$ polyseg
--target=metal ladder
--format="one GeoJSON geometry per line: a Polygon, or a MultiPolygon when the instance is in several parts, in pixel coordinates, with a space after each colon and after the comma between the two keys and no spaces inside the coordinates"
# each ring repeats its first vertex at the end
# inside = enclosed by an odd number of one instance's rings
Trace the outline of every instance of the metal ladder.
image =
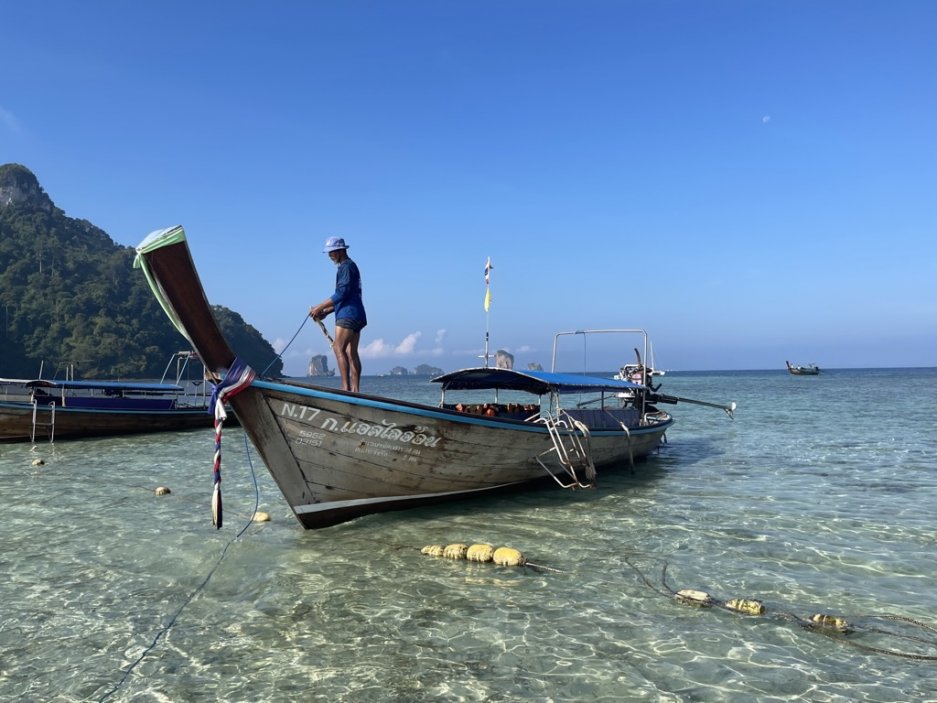
{"type": "Polygon", "coordinates": [[[595,484],[596,470],[591,455],[591,435],[586,425],[561,412],[558,416],[542,416],[536,421],[546,426],[553,445],[534,457],[543,469],[563,488],[589,488],[595,484]],[[541,459],[555,453],[555,459],[573,479],[570,483],[564,483],[541,459]],[[583,472],[588,483],[583,483],[577,475],[577,469],[583,472]]]}
{"type": "Polygon", "coordinates": [[[48,428],[49,434],[49,441],[54,443],[55,419],[55,402],[49,402],[49,422],[40,422],[40,412],[46,412],[44,408],[40,409],[39,403],[37,399],[33,397],[32,402],[33,407],[32,414],[31,443],[35,443],[36,429],[40,427],[48,428]]]}

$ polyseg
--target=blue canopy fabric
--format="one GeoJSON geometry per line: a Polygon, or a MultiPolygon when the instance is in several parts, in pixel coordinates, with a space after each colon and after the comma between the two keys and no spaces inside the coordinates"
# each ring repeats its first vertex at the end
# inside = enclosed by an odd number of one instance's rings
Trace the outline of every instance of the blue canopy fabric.
{"type": "Polygon", "coordinates": [[[494,389],[522,391],[538,395],[543,395],[550,392],[565,393],[596,392],[621,392],[629,390],[644,389],[643,385],[611,378],[565,373],[494,368],[470,368],[449,373],[432,379],[433,382],[442,384],[442,390],[479,390],[494,389]]]}

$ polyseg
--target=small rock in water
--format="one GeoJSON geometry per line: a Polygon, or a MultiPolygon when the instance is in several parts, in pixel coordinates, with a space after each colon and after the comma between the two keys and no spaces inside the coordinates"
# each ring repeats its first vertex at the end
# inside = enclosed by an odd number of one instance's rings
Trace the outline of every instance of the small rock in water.
{"type": "Polygon", "coordinates": [[[45,464],[44,460],[40,458],[39,458],[32,460],[32,466],[41,466],[45,464]]]}
{"type": "Polygon", "coordinates": [[[171,490],[167,487],[163,486],[160,486],[155,489],[155,495],[160,496],[171,494],[171,490]]]}
{"type": "Polygon", "coordinates": [[[254,515],[253,521],[258,522],[266,522],[271,520],[271,516],[266,512],[260,511],[256,511],[254,515]]]}

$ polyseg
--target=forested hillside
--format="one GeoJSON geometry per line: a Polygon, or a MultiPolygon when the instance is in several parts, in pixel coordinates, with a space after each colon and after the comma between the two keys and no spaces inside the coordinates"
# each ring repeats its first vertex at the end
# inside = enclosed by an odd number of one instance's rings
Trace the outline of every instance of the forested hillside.
{"type": "MultiPolygon", "coordinates": [[[[70,218],[57,208],[29,169],[17,164],[0,165],[0,377],[35,377],[44,363],[43,377],[63,376],[65,368],[73,364],[77,378],[151,378],[161,376],[172,353],[189,348],[187,342],[169,322],[148,287],[142,272],[133,268],[134,248],[117,245],[106,233],[86,220],[70,218]]],[[[281,375],[283,363],[277,360],[267,369],[276,355],[271,345],[236,313],[217,305],[214,313],[236,353],[258,371],[266,370],[267,375],[281,375]]]]}

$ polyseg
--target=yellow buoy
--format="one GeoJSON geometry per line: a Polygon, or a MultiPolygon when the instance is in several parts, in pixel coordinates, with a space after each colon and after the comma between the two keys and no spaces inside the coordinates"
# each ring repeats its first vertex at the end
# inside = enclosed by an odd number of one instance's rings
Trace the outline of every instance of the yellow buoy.
{"type": "Polygon", "coordinates": [[[171,494],[171,490],[167,487],[163,486],[160,486],[155,489],[155,495],[158,496],[168,495],[171,494]]]}
{"type": "Polygon", "coordinates": [[[478,562],[489,562],[493,560],[494,549],[492,545],[486,544],[473,544],[468,549],[466,553],[466,559],[478,562]]]}
{"type": "Polygon", "coordinates": [[[440,557],[444,555],[445,547],[442,545],[434,544],[436,545],[429,545],[425,546],[421,549],[421,553],[424,554],[435,557],[440,557]]]}
{"type": "Polygon", "coordinates": [[[690,589],[684,589],[679,591],[675,595],[676,599],[681,603],[698,607],[711,607],[713,604],[713,598],[707,593],[702,591],[690,589]]]}
{"type": "Polygon", "coordinates": [[[464,559],[468,549],[468,545],[460,543],[456,543],[445,546],[443,556],[452,559],[464,559]]]}
{"type": "Polygon", "coordinates": [[[815,614],[810,617],[810,621],[816,625],[824,629],[832,630],[843,633],[848,633],[850,630],[850,624],[844,618],[826,614],[815,614]]]}
{"type": "Polygon", "coordinates": [[[271,520],[271,516],[266,512],[262,511],[258,511],[254,513],[253,520],[255,522],[266,522],[271,520]]]}
{"type": "Polygon", "coordinates": [[[755,599],[732,599],[725,603],[726,607],[741,613],[751,615],[761,615],[765,613],[765,608],[762,602],[755,599]]]}
{"type": "Polygon", "coordinates": [[[528,562],[522,553],[516,549],[508,547],[500,547],[494,551],[492,558],[495,564],[505,566],[522,566],[528,562]]]}

